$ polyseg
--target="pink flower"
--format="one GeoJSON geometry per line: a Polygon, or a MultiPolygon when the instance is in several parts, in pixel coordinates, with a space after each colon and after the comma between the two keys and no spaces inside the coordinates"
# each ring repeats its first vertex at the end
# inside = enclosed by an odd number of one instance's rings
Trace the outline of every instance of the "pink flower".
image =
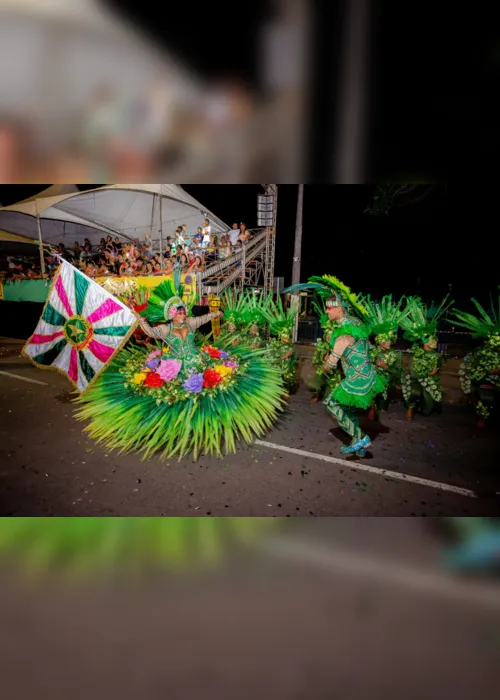
{"type": "Polygon", "coordinates": [[[161,350],[157,350],[159,349],[153,351],[147,356],[145,364],[146,364],[152,360],[153,358],[161,356],[161,350]]]}
{"type": "Polygon", "coordinates": [[[174,307],[172,307],[169,312],[169,318],[172,319],[177,315],[177,309],[174,307]]]}
{"type": "Polygon", "coordinates": [[[166,382],[170,381],[176,378],[182,367],[182,363],[177,360],[173,360],[163,360],[160,362],[160,366],[157,370],[158,375],[166,382]]]}

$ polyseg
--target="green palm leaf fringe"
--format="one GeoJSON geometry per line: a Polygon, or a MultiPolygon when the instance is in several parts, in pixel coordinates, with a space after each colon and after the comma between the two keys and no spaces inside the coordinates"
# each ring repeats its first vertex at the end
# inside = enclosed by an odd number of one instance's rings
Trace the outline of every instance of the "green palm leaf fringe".
{"type": "Polygon", "coordinates": [[[265,349],[255,351],[242,345],[231,348],[231,353],[241,365],[250,359],[246,371],[238,377],[238,382],[226,392],[221,391],[215,396],[208,394],[171,405],[163,404],[157,405],[155,399],[124,388],[124,376],[119,371],[133,355],[144,351],[130,347],[124,348],[108,368],[87,392],[74,400],[82,406],[76,412],[76,419],[90,421],[85,430],[91,438],[111,449],[116,449],[123,453],[138,450],[145,460],[158,452],[163,460],[176,456],[180,459],[191,451],[195,461],[200,454],[214,454],[219,457],[226,453],[234,453],[240,440],[251,443],[256,436],[263,436],[272,426],[285,404],[283,384],[279,371],[268,362],[265,349]]]}
{"type": "Polygon", "coordinates": [[[6,518],[0,518],[0,556],[11,571],[15,567],[30,575],[39,575],[57,570],[76,575],[82,575],[110,571],[137,573],[149,571],[154,567],[161,569],[182,570],[196,566],[217,564],[232,544],[250,542],[269,529],[274,521],[269,518],[96,518],[53,517],[39,518],[6,518]]]}
{"type": "Polygon", "coordinates": [[[476,315],[461,311],[454,308],[452,312],[452,317],[449,321],[469,331],[474,338],[487,338],[494,335],[500,335],[500,294],[498,300],[498,313],[493,303],[493,299],[491,299],[491,310],[489,315],[479,302],[473,298],[471,300],[475,306],[478,312],[476,315]]]}
{"type": "Polygon", "coordinates": [[[430,337],[435,337],[437,332],[437,325],[439,320],[454,302],[452,301],[448,302],[449,294],[442,301],[439,307],[429,308],[417,297],[408,297],[406,300],[406,306],[407,314],[401,319],[400,324],[402,328],[405,332],[404,337],[408,340],[414,342],[430,337]]]}
{"type": "Polygon", "coordinates": [[[364,320],[371,328],[374,335],[380,335],[391,332],[396,332],[402,321],[409,313],[411,307],[406,306],[404,309],[405,297],[401,297],[397,302],[393,300],[392,295],[387,295],[382,298],[380,302],[372,300],[370,294],[359,298],[367,313],[364,320]]]}

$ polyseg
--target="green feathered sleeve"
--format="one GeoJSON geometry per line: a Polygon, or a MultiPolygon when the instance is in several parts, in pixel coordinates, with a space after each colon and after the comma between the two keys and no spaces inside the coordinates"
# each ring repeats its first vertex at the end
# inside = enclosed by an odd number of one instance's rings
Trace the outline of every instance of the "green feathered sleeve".
{"type": "Polygon", "coordinates": [[[335,328],[332,333],[330,340],[330,346],[333,347],[337,338],[346,335],[351,336],[356,339],[368,339],[371,333],[371,327],[365,324],[345,324],[345,325],[335,328]]]}

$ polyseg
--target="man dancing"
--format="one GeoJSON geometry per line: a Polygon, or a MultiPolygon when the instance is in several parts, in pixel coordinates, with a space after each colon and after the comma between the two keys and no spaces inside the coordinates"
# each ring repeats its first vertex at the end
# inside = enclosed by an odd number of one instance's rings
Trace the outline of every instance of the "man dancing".
{"type": "Polygon", "coordinates": [[[294,293],[303,289],[313,289],[324,297],[326,292],[329,296],[326,300],[326,312],[330,321],[335,321],[336,325],[330,337],[330,352],[323,365],[325,375],[336,369],[340,361],[344,377],[340,383],[330,392],[325,401],[325,405],[330,414],[336,419],[339,425],[351,438],[351,444],[340,448],[343,453],[364,456],[371,443],[370,437],[361,430],[356,413],[357,409],[369,409],[377,395],[385,389],[387,383],[384,377],[376,372],[370,358],[370,348],[368,340],[372,329],[359,318],[366,316],[366,310],[358,301],[355,294],[335,277],[325,275],[321,277],[312,277],[307,284],[295,286],[286,290],[294,293]]]}

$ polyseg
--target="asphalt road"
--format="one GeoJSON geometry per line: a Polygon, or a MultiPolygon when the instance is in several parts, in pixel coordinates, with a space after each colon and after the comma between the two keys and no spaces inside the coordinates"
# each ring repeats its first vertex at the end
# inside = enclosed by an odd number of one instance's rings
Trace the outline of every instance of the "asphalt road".
{"type": "Polygon", "coordinates": [[[291,399],[286,414],[261,443],[242,447],[237,454],[221,459],[202,457],[195,463],[189,458],[180,461],[162,462],[156,458],[144,461],[134,454],[111,453],[87,438],[73,416],[71,384],[56,372],[38,370],[18,355],[22,345],[0,344],[0,514],[15,516],[187,516],[379,516],[500,515],[500,471],[498,467],[498,424],[481,431],[477,430],[472,409],[459,405],[446,405],[441,416],[406,423],[401,405],[396,405],[376,424],[364,423],[375,438],[371,454],[364,460],[348,461],[342,458],[339,439],[327,432],[335,425],[322,404],[311,405],[309,393],[303,388],[291,399]]]}
{"type": "Polygon", "coordinates": [[[0,578],[0,661],[4,694],[11,700],[38,697],[42,700],[138,698],[188,700],[199,697],[209,700],[310,700],[372,700],[497,699],[500,679],[500,599],[493,583],[453,580],[440,570],[436,560],[441,544],[422,529],[423,522],[412,519],[355,519],[280,520],[288,527],[254,542],[252,554],[240,554],[217,570],[175,577],[158,577],[133,586],[122,580],[119,586],[85,582],[84,586],[65,584],[55,576],[31,586],[11,573],[0,578]]]}

